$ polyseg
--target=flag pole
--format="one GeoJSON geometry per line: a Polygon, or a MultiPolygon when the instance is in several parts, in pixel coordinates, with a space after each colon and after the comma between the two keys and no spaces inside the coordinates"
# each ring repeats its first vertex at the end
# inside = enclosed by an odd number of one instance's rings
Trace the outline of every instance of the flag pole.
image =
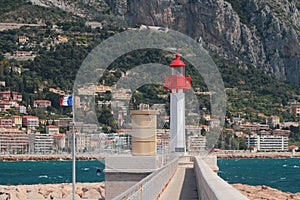
{"type": "Polygon", "coordinates": [[[76,139],[74,138],[76,137],[75,130],[75,122],[74,103],[74,94],[72,94],[72,113],[73,117],[72,122],[72,192],[73,200],[77,199],[76,198],[76,192],[75,194],[76,188],[75,189],[76,184],[76,147],[75,143],[76,139]]]}
{"type": "Polygon", "coordinates": [[[76,147],[75,140],[76,142],[75,125],[75,107],[74,98],[74,94],[73,92],[72,96],[60,98],[60,106],[72,106],[72,143],[72,199],[75,200],[76,198],[76,187],[75,189],[76,181],[76,147]]]}

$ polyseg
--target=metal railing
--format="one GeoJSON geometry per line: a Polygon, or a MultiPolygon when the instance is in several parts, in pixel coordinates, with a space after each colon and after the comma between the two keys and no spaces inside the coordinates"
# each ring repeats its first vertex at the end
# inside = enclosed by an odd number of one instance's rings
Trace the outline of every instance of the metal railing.
{"type": "Polygon", "coordinates": [[[179,157],[175,157],[164,166],[143,179],[139,182],[118,196],[112,199],[115,200],[153,200],[158,199],[160,195],[164,190],[165,189],[172,178],[177,168],[178,164],[179,157]]]}

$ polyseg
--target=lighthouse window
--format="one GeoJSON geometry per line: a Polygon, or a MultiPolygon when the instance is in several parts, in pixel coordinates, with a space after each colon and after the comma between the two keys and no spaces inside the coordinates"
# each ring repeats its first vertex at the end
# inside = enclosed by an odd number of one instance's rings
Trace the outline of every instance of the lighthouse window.
{"type": "Polygon", "coordinates": [[[172,75],[183,75],[183,67],[173,67],[172,70],[172,75]]]}

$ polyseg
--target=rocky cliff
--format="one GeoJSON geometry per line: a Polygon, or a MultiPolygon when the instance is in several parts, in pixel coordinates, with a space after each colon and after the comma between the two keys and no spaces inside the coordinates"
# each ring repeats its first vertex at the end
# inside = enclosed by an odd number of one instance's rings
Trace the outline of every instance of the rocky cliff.
{"type": "Polygon", "coordinates": [[[246,64],[250,64],[256,67],[275,74],[277,78],[295,83],[300,85],[300,79],[299,75],[300,69],[300,3],[296,0],[243,0],[239,1],[231,0],[83,0],[79,1],[63,0],[30,0],[44,5],[56,6],[68,11],[82,15],[87,15],[87,9],[81,5],[88,5],[94,8],[100,12],[112,12],[128,22],[131,26],[142,25],[140,24],[167,27],[181,32],[186,34],[202,43],[203,47],[216,54],[226,59],[237,63],[242,67],[246,67],[246,64]]]}
{"type": "Polygon", "coordinates": [[[108,1],[116,14],[126,18],[131,25],[137,25],[141,24],[168,27],[186,34],[202,43],[204,47],[226,59],[236,62],[243,66],[243,63],[249,63],[268,72],[274,73],[278,78],[299,84],[300,80],[299,74],[300,70],[300,15],[298,2],[290,0],[246,0],[238,1],[230,0],[226,1],[222,0],[126,0],[120,0],[116,1],[108,1]]]}
{"type": "Polygon", "coordinates": [[[57,7],[63,10],[74,14],[83,17],[89,17],[97,12],[102,13],[106,13],[110,9],[106,2],[103,0],[28,0],[31,2],[36,5],[42,6],[45,7],[57,7]]]}

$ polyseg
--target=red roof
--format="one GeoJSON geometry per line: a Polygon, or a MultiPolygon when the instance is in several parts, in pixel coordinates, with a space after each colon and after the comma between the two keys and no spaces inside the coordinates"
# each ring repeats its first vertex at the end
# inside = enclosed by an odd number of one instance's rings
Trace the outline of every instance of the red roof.
{"type": "Polygon", "coordinates": [[[10,91],[1,91],[0,94],[3,94],[10,93],[10,91]]]}
{"type": "Polygon", "coordinates": [[[10,105],[10,103],[9,102],[1,101],[0,100],[0,104],[3,105],[10,105]]]}
{"type": "Polygon", "coordinates": [[[46,128],[58,128],[58,126],[53,125],[50,125],[46,126],[46,128]]]}
{"type": "Polygon", "coordinates": [[[23,116],[23,118],[39,118],[36,116],[23,116]]]}
{"type": "Polygon", "coordinates": [[[62,137],[63,135],[64,134],[56,133],[52,135],[54,136],[52,137],[62,137]]]}
{"type": "MultiPolygon", "coordinates": [[[[1,91],[0,94],[10,94],[11,92],[12,91],[1,91]]],[[[14,92],[14,91],[11,93],[15,94],[18,92],[14,92]]]]}
{"type": "Polygon", "coordinates": [[[181,60],[180,59],[180,54],[176,53],[176,59],[171,62],[170,67],[184,67],[185,65],[185,63],[181,60]]]}
{"type": "Polygon", "coordinates": [[[47,102],[47,103],[52,101],[48,100],[34,100],[34,102],[35,102],[39,103],[37,102],[43,103],[47,102]]]}
{"type": "Polygon", "coordinates": [[[122,133],[131,132],[133,130],[129,129],[119,129],[115,131],[118,133],[122,133]]]}
{"type": "Polygon", "coordinates": [[[289,151],[290,150],[295,149],[295,150],[299,149],[299,147],[294,145],[292,145],[288,146],[289,151]]]}

